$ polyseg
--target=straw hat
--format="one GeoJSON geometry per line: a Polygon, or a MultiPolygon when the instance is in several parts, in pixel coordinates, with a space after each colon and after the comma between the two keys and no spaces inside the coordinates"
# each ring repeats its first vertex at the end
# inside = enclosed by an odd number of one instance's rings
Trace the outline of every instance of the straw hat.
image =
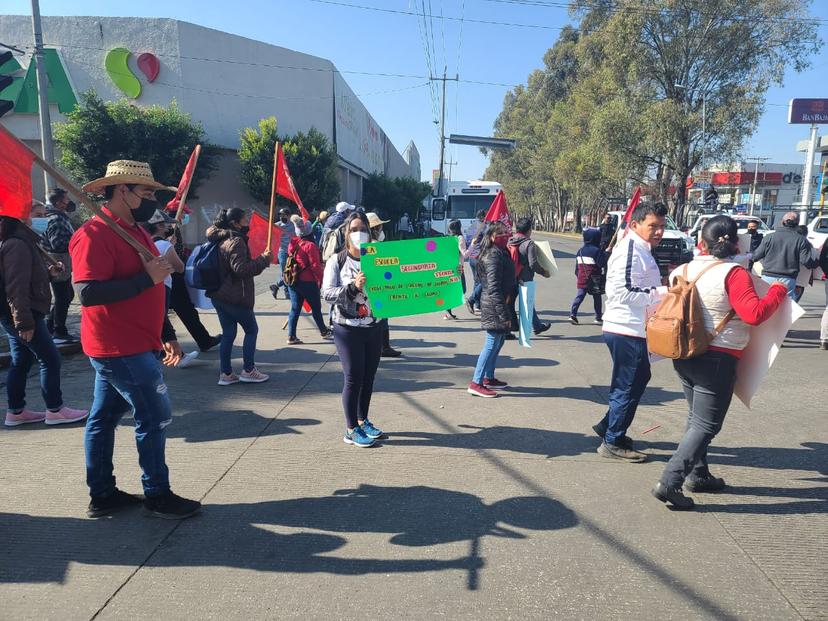
{"type": "Polygon", "coordinates": [[[164,186],[155,180],[148,163],[128,160],[118,160],[109,163],[104,177],[89,182],[82,187],[83,191],[96,194],[102,194],[103,188],[114,185],[125,184],[133,184],[146,186],[158,190],[178,191],[176,187],[164,186]]]}
{"type": "Polygon", "coordinates": [[[365,213],[369,223],[369,228],[374,228],[389,222],[388,220],[381,220],[377,214],[373,212],[365,213]]]}

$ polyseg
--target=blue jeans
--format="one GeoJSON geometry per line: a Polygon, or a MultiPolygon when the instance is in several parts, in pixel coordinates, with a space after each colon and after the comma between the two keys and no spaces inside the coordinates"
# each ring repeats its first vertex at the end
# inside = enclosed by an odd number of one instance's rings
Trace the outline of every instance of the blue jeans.
{"type": "Polygon", "coordinates": [[[222,329],[221,340],[219,350],[221,373],[228,374],[232,373],[231,355],[234,342],[237,335],[237,329],[240,324],[245,334],[243,342],[243,370],[249,372],[255,368],[255,354],[258,330],[256,318],[252,308],[220,302],[213,300],[222,329]]]}
{"type": "MultiPolygon", "coordinates": [[[[572,303],[570,315],[577,318],[579,308],[582,303],[588,294],[588,290],[579,288],[572,303]]],[[[600,321],[602,318],[602,296],[599,294],[592,294],[595,314],[595,318],[600,321]]]]}
{"type": "Polygon", "coordinates": [[[762,280],[770,284],[777,282],[779,282],[786,286],[788,293],[788,297],[795,301],[796,278],[794,278],[779,276],[763,275],[762,280]]]}
{"type": "Polygon", "coordinates": [[[600,425],[607,428],[604,439],[607,444],[615,444],[626,432],[633,421],[639,402],[651,377],[651,371],[646,339],[604,332],[603,337],[610,351],[613,363],[609,396],[609,408],[600,425]]]}
{"type": "Polygon", "coordinates": [[[277,254],[278,262],[280,266],[280,277],[277,283],[276,287],[281,287],[285,285],[283,278],[288,254],[287,249],[280,249],[277,254]]]}
{"type": "Polygon", "coordinates": [[[22,339],[11,321],[3,318],[2,325],[7,335],[11,357],[11,362],[7,376],[7,387],[8,409],[14,412],[22,411],[26,405],[25,394],[28,373],[36,359],[39,364],[41,391],[46,406],[49,410],[56,411],[62,407],[63,403],[60,381],[61,358],[49,332],[42,314],[34,311],[35,328],[32,340],[28,343],[22,339]]]}
{"type": "Polygon", "coordinates": [[[480,307],[480,301],[482,293],[482,284],[476,283],[473,289],[471,296],[469,297],[469,301],[476,307],[480,307]]]}
{"type": "Polygon", "coordinates": [[[87,484],[93,497],[107,496],[113,493],[116,486],[112,461],[116,428],[122,416],[131,409],[135,422],[135,436],[142,476],[143,493],[149,497],[161,495],[169,490],[169,473],[165,460],[166,428],[172,420],[170,403],[160,364],[153,351],[130,356],[107,358],[89,358],[96,373],[93,402],[87,421],[84,438],[86,458],[87,484]]]}
{"type": "Polygon", "coordinates": [[[505,341],[505,332],[490,330],[486,330],[487,335],[474,372],[473,382],[477,384],[482,384],[484,379],[493,379],[495,371],[497,359],[505,341]]]}
{"type": "Polygon", "coordinates": [[[302,310],[303,304],[306,300],[310,307],[313,318],[321,334],[326,334],[328,330],[321,312],[321,306],[320,289],[316,282],[312,281],[299,281],[297,280],[292,287],[288,287],[288,291],[291,299],[291,308],[288,319],[288,337],[295,337],[298,320],[302,310]]]}

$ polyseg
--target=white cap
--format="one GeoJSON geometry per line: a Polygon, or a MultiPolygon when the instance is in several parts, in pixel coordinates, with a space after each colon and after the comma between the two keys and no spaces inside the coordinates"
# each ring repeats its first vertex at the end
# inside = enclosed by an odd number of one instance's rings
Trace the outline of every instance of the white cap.
{"type": "Polygon", "coordinates": [[[355,206],[348,203],[344,201],[340,201],[336,206],[337,213],[341,213],[345,211],[349,211],[355,209],[355,206]]]}

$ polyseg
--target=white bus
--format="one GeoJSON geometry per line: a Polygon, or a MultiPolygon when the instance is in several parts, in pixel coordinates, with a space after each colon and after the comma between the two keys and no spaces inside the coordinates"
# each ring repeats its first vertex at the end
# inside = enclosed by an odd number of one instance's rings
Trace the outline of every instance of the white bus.
{"type": "Polygon", "coordinates": [[[502,189],[502,185],[493,181],[450,181],[445,184],[446,194],[442,196],[427,197],[423,202],[426,212],[430,217],[432,233],[444,235],[448,233],[448,223],[456,219],[461,221],[462,232],[466,232],[470,224],[476,220],[476,216],[479,211],[488,211],[498,191],[502,189]]]}

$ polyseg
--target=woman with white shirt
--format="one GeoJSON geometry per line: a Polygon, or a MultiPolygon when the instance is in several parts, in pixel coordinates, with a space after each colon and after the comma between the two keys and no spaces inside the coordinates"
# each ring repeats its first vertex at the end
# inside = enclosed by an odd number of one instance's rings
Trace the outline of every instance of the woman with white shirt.
{"type": "MultiPolygon", "coordinates": [[[[457,238],[459,246],[460,259],[459,270],[463,294],[465,294],[467,289],[466,284],[464,265],[469,258],[471,250],[477,247],[477,239],[473,240],[470,248],[467,244],[465,238],[462,233],[460,221],[455,219],[449,222],[448,228],[449,234],[457,238]]],[[[444,315],[444,319],[452,320],[456,320],[457,316],[453,313],[451,309],[447,309],[444,315]]]]}
{"type": "Polygon", "coordinates": [[[371,241],[369,221],[363,212],[354,212],[345,221],[345,248],[326,262],[321,293],[325,300],[333,304],[332,316],[333,337],[342,366],[344,375],[342,399],[346,422],[344,442],[359,447],[370,447],[383,433],[369,421],[368,415],[375,376],[379,365],[382,348],[382,330],[377,319],[373,316],[365,289],[366,279],[360,264],[360,248],[371,241]]]}
{"type": "Polygon", "coordinates": [[[737,253],[738,237],[737,222],[728,216],[720,215],[710,219],[702,230],[701,253],[689,263],[676,269],[671,275],[670,280],[681,274],[689,281],[697,280],[695,286],[701,302],[705,327],[711,335],[722,325],[705,354],[688,359],[673,360],[673,365],[681,381],[689,407],[689,420],[685,433],[652,493],[660,501],[671,504],[677,509],[688,510],[694,508],[694,500],[682,494],[682,485],[690,492],[716,492],[726,487],[724,480],[711,474],[708,467],[707,450],[710,443],[720,430],[732,399],[735,384],[737,364],[750,339],[750,327],[761,324],[773,315],[787,296],[787,286],[776,281],[762,299],[758,296],[748,270],[728,258],[737,253]]]}

